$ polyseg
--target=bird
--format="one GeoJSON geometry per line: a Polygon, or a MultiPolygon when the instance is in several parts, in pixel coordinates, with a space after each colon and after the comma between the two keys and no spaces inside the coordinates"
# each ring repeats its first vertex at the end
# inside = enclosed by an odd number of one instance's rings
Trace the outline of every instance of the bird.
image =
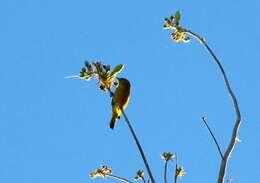
{"type": "Polygon", "coordinates": [[[129,81],[127,79],[123,78],[117,78],[119,82],[118,86],[115,91],[113,95],[112,102],[112,117],[109,126],[112,129],[114,129],[117,119],[119,119],[122,112],[123,111],[119,108],[121,107],[124,111],[127,106],[130,98],[130,90],[131,86],[129,81]]]}

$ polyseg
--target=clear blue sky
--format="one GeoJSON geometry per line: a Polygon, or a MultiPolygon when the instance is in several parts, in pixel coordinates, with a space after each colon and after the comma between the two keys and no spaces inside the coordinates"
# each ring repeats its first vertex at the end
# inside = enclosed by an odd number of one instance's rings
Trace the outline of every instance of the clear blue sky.
{"type": "MultiPolygon", "coordinates": [[[[99,60],[107,64],[116,65],[122,63],[126,65],[120,76],[128,78],[132,84],[132,97],[126,112],[131,120],[146,154],[157,181],[162,183],[163,163],[160,157],[160,152],[178,152],[180,163],[187,173],[180,182],[216,182],[220,161],[215,145],[201,121],[201,116],[207,116],[210,124],[223,149],[227,144],[235,118],[231,102],[226,92],[222,77],[218,69],[207,52],[197,41],[193,40],[188,44],[176,44],[169,39],[170,32],[162,29],[163,19],[178,10],[182,12],[182,25],[203,36],[222,62],[230,78],[232,86],[240,104],[243,121],[239,135],[242,142],[237,145],[231,157],[227,177],[234,177],[235,183],[255,182],[259,179],[260,127],[259,120],[260,86],[259,79],[260,3],[256,0],[246,1],[240,0],[234,1],[179,1],[175,0],[157,1],[125,1],[77,0],[73,1],[33,0],[5,0],[0,2],[0,51],[0,81],[1,85],[0,100],[0,183],[58,183],[112,182],[108,180],[90,180],[88,174],[103,164],[111,166],[115,174],[131,179],[138,169],[144,169],[143,163],[124,121],[120,120],[113,132],[107,127],[111,116],[110,96],[97,89],[96,81],[67,80],[64,76],[77,74],[86,60],[99,60]]],[[[169,172],[173,175],[173,163],[169,172]]]]}

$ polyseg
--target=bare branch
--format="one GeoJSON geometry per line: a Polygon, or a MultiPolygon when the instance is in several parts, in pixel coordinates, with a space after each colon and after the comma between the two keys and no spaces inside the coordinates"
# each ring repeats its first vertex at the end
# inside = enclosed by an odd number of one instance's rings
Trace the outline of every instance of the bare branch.
{"type": "MultiPolygon", "coordinates": [[[[145,156],[142,148],[138,139],[132,126],[127,116],[124,111],[123,109],[122,112],[122,113],[129,128],[135,141],[137,146],[139,150],[145,165],[150,178],[151,178],[151,182],[154,183],[155,183],[155,180],[154,179],[148,163],[145,156]]],[[[120,108],[122,109],[121,106],[120,108]]]]}
{"type": "Polygon", "coordinates": [[[234,109],[236,114],[236,119],[235,124],[233,128],[232,134],[229,145],[228,146],[224,154],[224,156],[221,162],[221,164],[219,172],[218,183],[224,183],[225,176],[228,162],[230,156],[236,144],[237,140],[238,132],[240,127],[241,121],[241,115],[238,103],[236,97],[233,92],[231,88],[230,83],[222,65],[214,53],[207,44],[204,39],[193,32],[189,30],[181,28],[181,32],[182,31],[192,36],[198,40],[209,52],[210,54],[213,58],[215,62],[218,66],[222,73],[227,90],[232,100],[234,109]]]}
{"type": "Polygon", "coordinates": [[[217,147],[219,153],[222,159],[224,158],[223,154],[222,153],[219,145],[214,135],[207,122],[205,118],[206,117],[202,117],[202,120],[207,128],[215,143],[217,147]]]}
{"type": "MultiPolygon", "coordinates": [[[[116,103],[117,103],[121,110],[127,124],[134,139],[140,153],[143,160],[148,173],[152,183],[155,183],[155,180],[154,179],[148,163],[145,156],[144,152],[139,141],[131,124],[128,118],[119,102],[118,102],[115,97],[114,99],[116,103]]],[[[113,96],[113,92],[108,88],[108,90],[111,96],[113,96]]]]}

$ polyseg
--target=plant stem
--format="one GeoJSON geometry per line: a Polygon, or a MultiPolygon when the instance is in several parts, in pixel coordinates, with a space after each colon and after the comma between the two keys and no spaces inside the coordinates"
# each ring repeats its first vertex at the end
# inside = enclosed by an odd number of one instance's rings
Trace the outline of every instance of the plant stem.
{"type": "Polygon", "coordinates": [[[223,154],[222,153],[219,145],[214,135],[207,122],[205,118],[206,117],[202,117],[202,121],[203,121],[207,128],[210,133],[210,134],[212,137],[217,147],[219,153],[222,159],[224,158],[223,154]]]}
{"type": "Polygon", "coordinates": [[[128,183],[132,183],[132,182],[124,178],[114,175],[108,174],[104,174],[107,176],[111,178],[116,179],[122,182],[128,183]]]}
{"type": "Polygon", "coordinates": [[[177,178],[178,178],[177,174],[178,168],[178,161],[177,152],[175,155],[176,166],[175,164],[175,170],[174,183],[177,183],[177,178]]]}
{"type": "MultiPolygon", "coordinates": [[[[152,183],[155,183],[155,180],[154,179],[148,163],[145,156],[144,152],[137,137],[133,128],[129,120],[122,107],[116,99],[117,98],[113,98],[120,108],[127,124],[134,139],[140,153],[143,160],[149,176],[151,180],[152,183]]],[[[113,96],[113,92],[109,89],[108,90],[111,96],[113,96]]]]}
{"type": "Polygon", "coordinates": [[[165,161],[164,172],[164,183],[165,183],[169,182],[167,180],[167,170],[168,160],[165,161]]]}
{"type": "Polygon", "coordinates": [[[143,182],[146,183],[146,179],[145,181],[144,177],[142,177],[143,182]]]}
{"type": "Polygon", "coordinates": [[[132,126],[131,125],[131,124],[127,116],[123,110],[122,109],[122,113],[129,128],[135,141],[137,146],[139,150],[145,165],[150,178],[151,178],[151,182],[154,183],[155,183],[153,176],[148,163],[144,154],[143,150],[137,137],[132,126]]]}
{"type": "Polygon", "coordinates": [[[237,140],[238,132],[240,127],[241,121],[241,115],[238,103],[236,97],[233,92],[231,88],[230,83],[222,65],[214,53],[207,44],[204,39],[193,32],[189,30],[183,29],[181,27],[181,30],[197,39],[208,51],[213,58],[215,62],[218,66],[224,78],[224,80],[228,93],[230,96],[232,100],[234,108],[236,115],[236,119],[235,124],[233,128],[232,135],[228,146],[224,154],[224,156],[221,162],[218,179],[218,183],[223,183],[224,181],[227,167],[228,161],[236,144],[237,140]]]}

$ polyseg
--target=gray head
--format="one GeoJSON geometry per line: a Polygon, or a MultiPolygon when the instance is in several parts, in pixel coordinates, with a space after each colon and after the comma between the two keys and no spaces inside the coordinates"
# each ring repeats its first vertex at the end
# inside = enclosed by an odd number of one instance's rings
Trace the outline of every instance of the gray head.
{"type": "Polygon", "coordinates": [[[130,83],[127,79],[123,78],[121,78],[117,77],[117,78],[119,82],[119,84],[122,84],[130,87],[130,83]]]}

